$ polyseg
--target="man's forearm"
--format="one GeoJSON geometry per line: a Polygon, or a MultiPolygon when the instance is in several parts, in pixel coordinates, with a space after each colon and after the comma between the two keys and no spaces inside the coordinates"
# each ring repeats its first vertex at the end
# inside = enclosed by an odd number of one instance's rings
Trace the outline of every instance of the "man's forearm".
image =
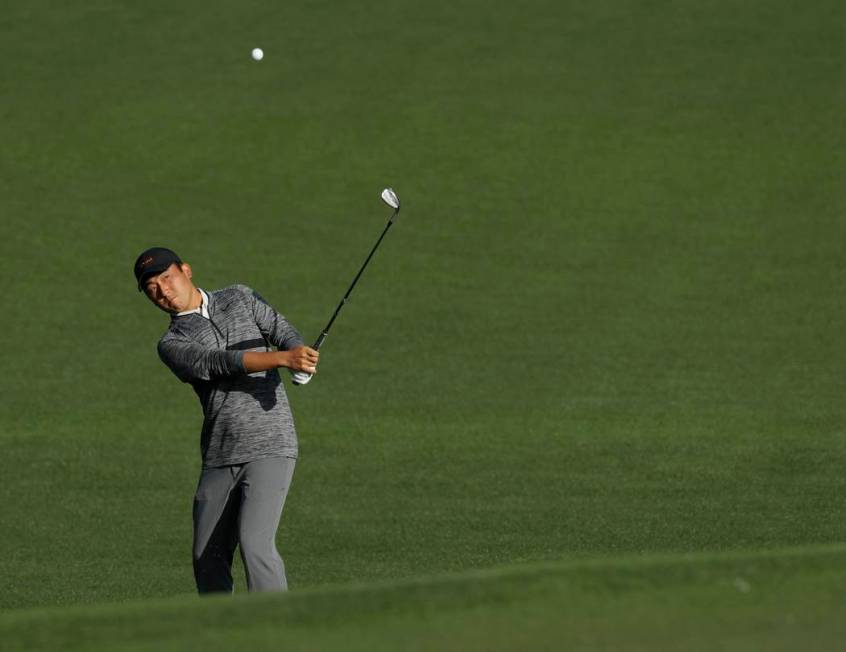
{"type": "Polygon", "coordinates": [[[274,351],[264,352],[246,351],[243,357],[243,364],[247,373],[251,373],[270,370],[280,367],[287,367],[289,362],[288,358],[287,351],[274,351]]]}
{"type": "Polygon", "coordinates": [[[244,353],[243,360],[244,369],[248,373],[260,372],[280,367],[286,367],[296,371],[304,371],[315,374],[319,353],[309,347],[302,346],[294,349],[263,352],[248,351],[244,353]]]}

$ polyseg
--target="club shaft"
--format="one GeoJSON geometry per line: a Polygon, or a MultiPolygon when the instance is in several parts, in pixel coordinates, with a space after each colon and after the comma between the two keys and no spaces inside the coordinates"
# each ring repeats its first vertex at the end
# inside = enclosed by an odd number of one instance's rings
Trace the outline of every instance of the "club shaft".
{"type": "Polygon", "coordinates": [[[348,299],[352,291],[392,224],[394,219],[398,213],[398,209],[395,209],[394,213],[390,219],[356,275],[326,326],[320,334],[312,348],[318,350],[325,340],[332,325],[348,299]]]}

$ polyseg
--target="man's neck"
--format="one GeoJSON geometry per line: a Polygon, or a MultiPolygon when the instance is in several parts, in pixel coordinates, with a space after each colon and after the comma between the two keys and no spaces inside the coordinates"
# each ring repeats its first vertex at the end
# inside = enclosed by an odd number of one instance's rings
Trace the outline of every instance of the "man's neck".
{"type": "Polygon", "coordinates": [[[187,309],[185,310],[194,310],[198,309],[201,305],[203,299],[199,289],[195,288],[192,294],[192,299],[187,309]]]}

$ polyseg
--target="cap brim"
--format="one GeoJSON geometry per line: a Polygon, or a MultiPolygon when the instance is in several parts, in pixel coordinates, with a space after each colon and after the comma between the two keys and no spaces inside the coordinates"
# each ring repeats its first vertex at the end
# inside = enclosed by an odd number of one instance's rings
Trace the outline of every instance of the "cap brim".
{"type": "Polygon", "coordinates": [[[138,281],[138,290],[143,292],[146,280],[163,272],[169,268],[174,262],[170,262],[165,265],[152,265],[144,270],[138,281]]]}

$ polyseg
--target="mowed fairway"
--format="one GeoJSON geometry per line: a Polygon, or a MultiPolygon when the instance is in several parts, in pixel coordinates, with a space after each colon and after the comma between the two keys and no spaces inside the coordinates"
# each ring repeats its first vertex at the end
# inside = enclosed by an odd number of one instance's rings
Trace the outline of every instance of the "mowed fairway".
{"type": "Polygon", "coordinates": [[[0,614],[0,633],[6,649],[86,651],[139,650],[206,652],[231,649],[327,651],[419,650],[468,652],[546,650],[669,652],[680,650],[739,652],[761,650],[841,651],[846,628],[842,586],[846,576],[844,547],[744,554],[694,555],[549,564],[534,564],[385,583],[302,590],[283,595],[226,597],[201,600],[189,597],[93,606],[17,611],[0,614]]]}
{"type": "Polygon", "coordinates": [[[390,213],[378,196],[390,184],[403,200],[403,211],[324,346],[319,375],[309,386],[290,390],[302,453],[278,538],[293,590],[397,580],[529,562],[569,563],[610,557],[799,548],[809,550],[846,541],[846,414],[844,368],[844,104],[846,100],[846,4],[832,0],[787,1],[415,2],[30,2],[8,2],[0,19],[0,242],[6,342],[0,386],[1,610],[191,596],[194,590],[190,563],[191,503],[199,467],[197,399],[159,361],[154,347],[168,320],[135,291],[131,267],[137,253],[150,245],[170,245],[192,264],[199,286],[212,289],[240,281],[258,290],[312,340],[324,324],[390,213]],[[265,49],[262,63],[249,59],[253,46],[265,49]]]}

